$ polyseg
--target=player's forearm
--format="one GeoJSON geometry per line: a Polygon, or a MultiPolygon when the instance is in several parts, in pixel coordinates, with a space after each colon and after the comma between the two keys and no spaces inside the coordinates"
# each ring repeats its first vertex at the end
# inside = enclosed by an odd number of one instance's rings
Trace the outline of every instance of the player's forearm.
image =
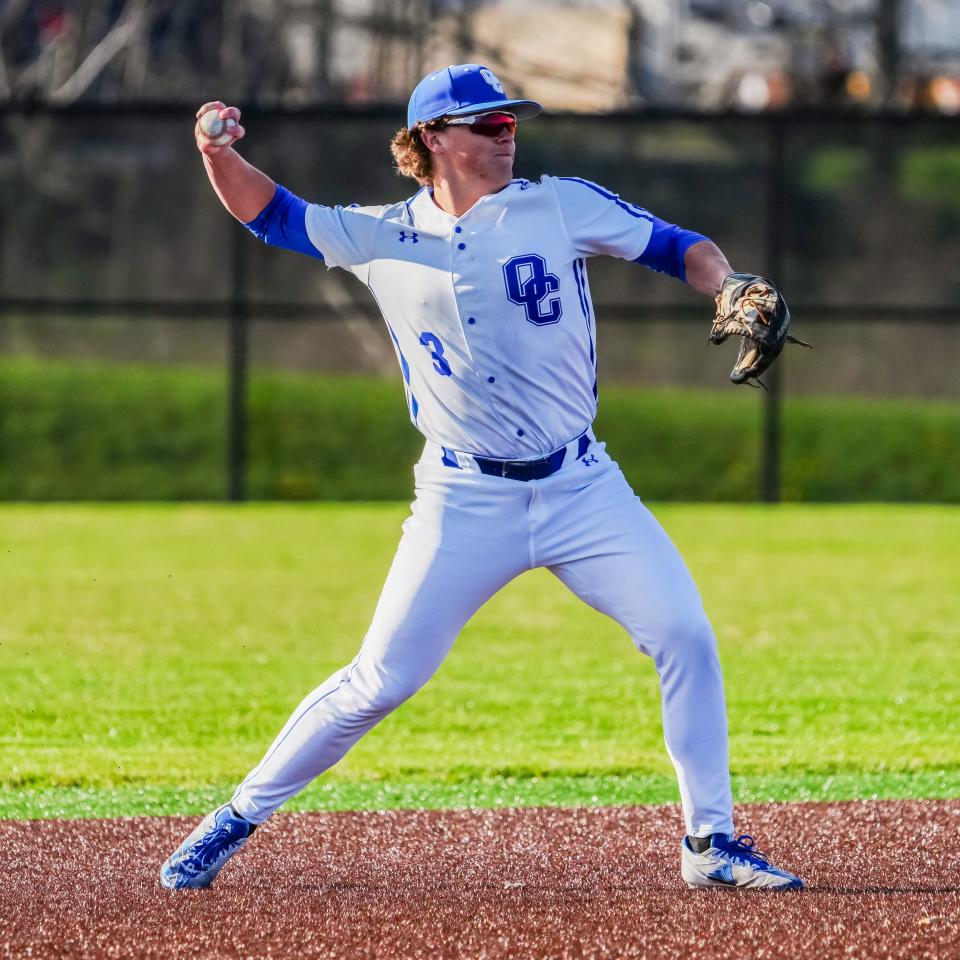
{"type": "Polygon", "coordinates": [[[684,256],[684,265],[687,284],[702,294],[713,297],[719,292],[723,281],[733,270],[723,252],[711,240],[704,240],[694,244],[687,249],[684,256]]]}
{"type": "Polygon", "coordinates": [[[277,186],[272,179],[249,163],[234,150],[230,148],[219,152],[214,156],[203,154],[203,161],[210,182],[224,206],[234,217],[245,223],[253,220],[270,202],[277,186]]]}

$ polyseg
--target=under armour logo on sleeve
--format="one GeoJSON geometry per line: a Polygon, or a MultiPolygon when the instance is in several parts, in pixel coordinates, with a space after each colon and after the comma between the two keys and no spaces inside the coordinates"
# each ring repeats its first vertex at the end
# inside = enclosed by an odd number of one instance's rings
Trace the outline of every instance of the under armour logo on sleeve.
{"type": "Polygon", "coordinates": [[[410,240],[414,243],[419,243],[417,232],[411,231],[411,233],[407,235],[406,231],[400,231],[398,238],[400,242],[405,242],[406,240],[410,240]]]}

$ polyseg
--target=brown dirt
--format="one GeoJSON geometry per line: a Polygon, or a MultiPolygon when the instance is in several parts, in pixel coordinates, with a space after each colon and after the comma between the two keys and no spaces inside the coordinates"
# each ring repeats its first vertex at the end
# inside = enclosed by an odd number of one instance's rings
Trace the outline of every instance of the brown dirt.
{"type": "Polygon", "coordinates": [[[739,830],[752,833],[775,862],[804,876],[809,888],[803,892],[689,891],[679,878],[679,813],[675,807],[649,807],[278,815],[262,827],[209,891],[165,891],[157,881],[159,865],[198,818],[0,822],[0,957],[147,957],[458,957],[831,958],[960,958],[960,800],[745,806],[738,810],[739,830]]]}

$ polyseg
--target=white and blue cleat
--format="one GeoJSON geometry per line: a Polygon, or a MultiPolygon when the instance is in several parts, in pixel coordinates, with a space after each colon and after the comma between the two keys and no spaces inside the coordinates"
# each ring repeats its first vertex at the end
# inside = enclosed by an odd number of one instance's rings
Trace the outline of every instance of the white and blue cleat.
{"type": "Polygon", "coordinates": [[[789,890],[803,889],[804,884],[800,878],[788,872],[776,868],[754,848],[753,838],[745,834],[740,836],[717,833],[711,837],[709,848],[700,853],[694,852],[686,836],[682,842],[681,876],[690,888],[711,888],[789,890]]]}
{"type": "Polygon", "coordinates": [[[230,805],[226,804],[209,814],[168,859],[161,869],[160,876],[161,884],[168,889],[200,889],[209,887],[226,862],[245,845],[257,826],[237,815],[230,805]]]}

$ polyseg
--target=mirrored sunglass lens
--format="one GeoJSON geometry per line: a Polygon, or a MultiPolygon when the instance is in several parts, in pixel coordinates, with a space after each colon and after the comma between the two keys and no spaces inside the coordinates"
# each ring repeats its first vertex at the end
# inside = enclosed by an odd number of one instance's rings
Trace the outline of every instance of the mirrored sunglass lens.
{"type": "Polygon", "coordinates": [[[505,128],[513,135],[516,130],[516,120],[513,116],[506,114],[495,114],[480,117],[469,124],[469,129],[476,134],[493,137],[498,135],[505,128]]]}

